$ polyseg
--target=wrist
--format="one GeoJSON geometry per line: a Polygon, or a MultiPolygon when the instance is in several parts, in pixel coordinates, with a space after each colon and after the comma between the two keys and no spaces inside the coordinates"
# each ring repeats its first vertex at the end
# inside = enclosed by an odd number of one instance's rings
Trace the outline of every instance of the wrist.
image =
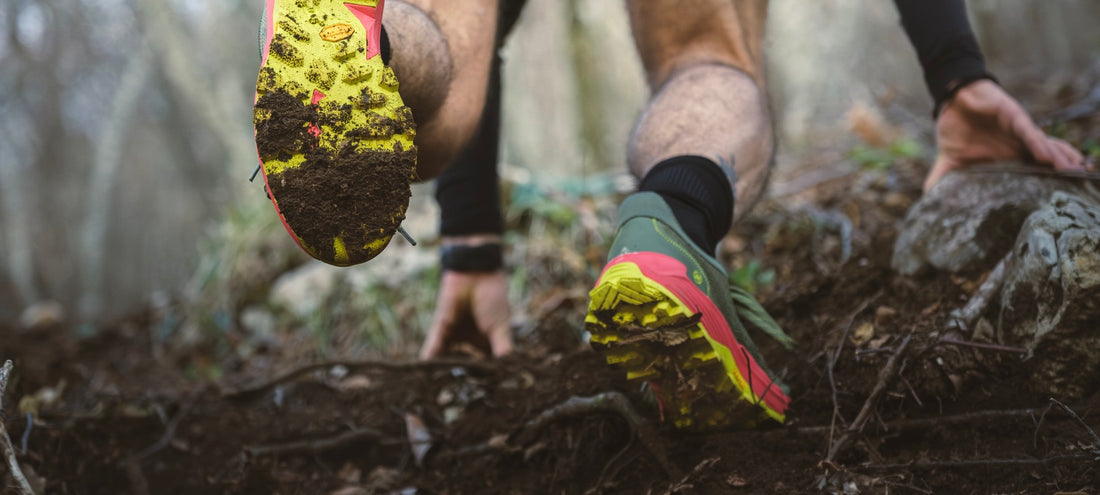
{"type": "Polygon", "coordinates": [[[460,236],[449,236],[443,238],[440,250],[440,260],[442,269],[446,271],[473,273],[484,273],[498,271],[503,268],[503,251],[500,234],[475,234],[460,236]]]}

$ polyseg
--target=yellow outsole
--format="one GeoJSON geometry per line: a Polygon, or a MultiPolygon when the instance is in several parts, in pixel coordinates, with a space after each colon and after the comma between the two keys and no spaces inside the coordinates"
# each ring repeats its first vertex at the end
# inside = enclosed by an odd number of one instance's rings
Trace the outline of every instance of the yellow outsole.
{"type": "Polygon", "coordinates": [[[729,351],[709,338],[701,322],[701,313],[694,313],[664,286],[643,274],[639,267],[632,263],[619,263],[608,268],[590,294],[590,306],[584,322],[593,348],[602,353],[608,363],[625,371],[628,380],[649,382],[663,405],[662,412],[677,428],[706,429],[732,426],[751,427],[772,414],[753,403],[735,384],[736,371],[730,371],[718,352],[729,355],[729,351]]]}
{"type": "Polygon", "coordinates": [[[411,110],[402,102],[396,77],[378,55],[367,60],[367,30],[344,3],[373,6],[377,1],[277,0],[272,38],[257,81],[254,117],[258,145],[264,136],[282,138],[278,145],[259,146],[265,177],[277,208],[299,244],[314,257],[333,264],[344,265],[366,261],[382,251],[404,218],[411,193],[409,186],[415,175],[415,126],[411,110]],[[361,196],[326,197],[315,192],[309,204],[298,204],[297,194],[284,193],[280,188],[295,187],[305,190],[323,183],[304,169],[324,166],[331,185],[362,188],[361,196]],[[342,184],[336,174],[351,177],[354,167],[372,167],[376,163],[397,164],[386,171],[393,179],[377,186],[381,191],[371,191],[372,184],[342,184]],[[315,225],[318,210],[328,209],[333,219],[334,232],[306,232],[315,225]],[[276,100],[281,98],[284,108],[289,96],[301,106],[294,115],[274,113],[276,100]],[[369,223],[348,220],[356,215],[369,216],[368,212],[381,219],[369,223]],[[292,134],[301,139],[289,139],[285,135],[292,134]],[[377,195],[384,199],[370,203],[377,195]]]}

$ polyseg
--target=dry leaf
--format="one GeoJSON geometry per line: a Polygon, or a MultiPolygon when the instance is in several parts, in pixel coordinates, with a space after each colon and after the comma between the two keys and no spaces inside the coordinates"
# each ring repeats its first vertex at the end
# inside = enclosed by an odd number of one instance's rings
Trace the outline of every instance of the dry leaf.
{"type": "Polygon", "coordinates": [[[431,435],[423,420],[418,416],[408,412],[405,417],[408,441],[415,460],[418,467],[422,466],[422,462],[431,448],[431,435]]]}
{"type": "Polygon", "coordinates": [[[873,323],[869,322],[865,322],[855,329],[850,338],[850,341],[855,345],[859,346],[867,342],[874,337],[875,327],[873,323]]]}

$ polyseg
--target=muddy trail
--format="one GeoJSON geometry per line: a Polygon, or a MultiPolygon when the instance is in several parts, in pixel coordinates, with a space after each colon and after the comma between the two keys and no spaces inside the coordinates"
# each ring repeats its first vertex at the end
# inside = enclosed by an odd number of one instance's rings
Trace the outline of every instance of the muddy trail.
{"type": "Polygon", "coordinates": [[[62,325],[31,331],[0,325],[0,358],[13,358],[16,367],[3,402],[4,422],[28,478],[49,493],[323,493],[327,494],[600,493],[1095,493],[1100,487],[1099,396],[1094,385],[1081,396],[1055,396],[1031,371],[1020,350],[978,341],[948,331],[951,311],[964,305],[984,274],[966,278],[938,274],[914,280],[895,275],[888,263],[896,223],[919,194],[919,172],[900,169],[869,181],[863,173],[815,186],[802,193],[805,209],[785,209],[792,197],[772,199],[728,238],[735,266],[751,260],[775,269],[774,281],[757,291],[765,306],[799,343],[793,352],[759,338],[769,363],[784,375],[794,398],[786,424],[704,433],[679,431],[661,422],[658,410],[638,384],[629,383],[574,335],[584,314],[584,296],[563,298],[540,314],[533,337],[520,341],[518,353],[498,361],[459,356],[429,363],[389,358],[328,362],[283,359],[275,350],[251,362],[228,364],[218,379],[197,379],[182,357],[161,354],[150,337],[162,322],[152,311],[140,311],[87,338],[62,325]],[[842,236],[821,220],[820,211],[842,211],[855,229],[842,236]]]}

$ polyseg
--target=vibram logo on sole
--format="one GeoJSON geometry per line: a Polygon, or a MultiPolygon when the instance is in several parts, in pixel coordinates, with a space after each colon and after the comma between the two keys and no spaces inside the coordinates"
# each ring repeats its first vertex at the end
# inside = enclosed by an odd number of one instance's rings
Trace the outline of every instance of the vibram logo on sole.
{"type": "Polygon", "coordinates": [[[324,41],[335,42],[343,40],[351,36],[354,32],[354,30],[350,24],[344,23],[337,23],[325,27],[320,31],[320,36],[324,41]]]}

